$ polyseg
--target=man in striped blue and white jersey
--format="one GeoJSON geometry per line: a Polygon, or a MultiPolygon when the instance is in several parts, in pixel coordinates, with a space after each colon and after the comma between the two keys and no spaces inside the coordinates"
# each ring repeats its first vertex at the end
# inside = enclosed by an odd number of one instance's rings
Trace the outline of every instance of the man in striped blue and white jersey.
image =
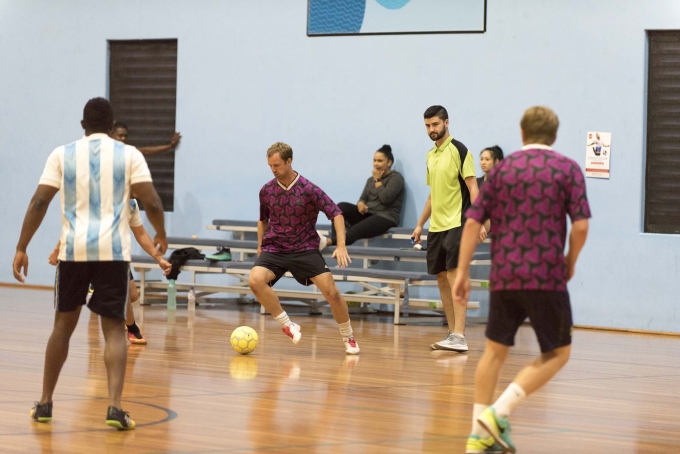
{"type": "Polygon", "coordinates": [[[97,289],[88,305],[89,309],[100,316],[106,344],[104,357],[109,381],[109,406],[105,423],[120,429],[133,429],[136,425],[120,407],[127,356],[127,345],[124,329],[128,293],[130,252],[129,207],[130,192],[134,191],[144,205],[147,216],[156,231],[154,242],[162,254],[167,248],[162,204],[154,188],[147,164],[139,150],[109,138],[114,119],[113,111],[107,99],[93,98],[85,105],[82,123],[86,135],[81,139],[57,148],[50,155],[25,217],[13,264],[14,277],[22,283],[27,274],[28,264],[27,248],[32,237],[39,227],[53,197],[60,191],[62,229],[55,281],[55,324],[46,350],[42,397],[29,414],[35,421],[46,422],[52,420],[52,396],[62,367],[67,357],[70,338],[75,328],[90,285],[97,289]]]}

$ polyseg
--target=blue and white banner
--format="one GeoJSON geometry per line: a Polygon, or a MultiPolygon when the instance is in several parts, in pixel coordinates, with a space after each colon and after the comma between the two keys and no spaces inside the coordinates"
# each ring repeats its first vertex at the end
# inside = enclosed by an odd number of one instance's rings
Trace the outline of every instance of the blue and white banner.
{"type": "Polygon", "coordinates": [[[308,36],[329,35],[379,34],[453,33],[480,33],[485,31],[486,17],[486,0],[308,0],[308,19],[307,32],[308,36]]]}

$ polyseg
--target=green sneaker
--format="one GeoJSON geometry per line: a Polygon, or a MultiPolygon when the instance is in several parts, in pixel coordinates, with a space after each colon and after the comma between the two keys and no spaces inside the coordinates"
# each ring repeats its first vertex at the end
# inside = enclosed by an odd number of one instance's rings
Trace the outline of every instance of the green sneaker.
{"type": "Polygon", "coordinates": [[[503,453],[504,451],[503,447],[496,443],[492,435],[487,438],[481,438],[477,435],[471,434],[468,438],[466,445],[466,454],[493,453],[503,453]]]}
{"type": "Polygon", "coordinates": [[[510,425],[507,417],[500,418],[497,416],[494,408],[490,406],[483,411],[477,419],[477,420],[492,436],[498,444],[502,446],[503,449],[514,454],[516,449],[510,438],[510,425]]]}
{"type": "Polygon", "coordinates": [[[230,261],[232,260],[232,256],[229,248],[227,248],[221,247],[215,254],[211,255],[207,255],[205,258],[211,261],[230,261]]]}

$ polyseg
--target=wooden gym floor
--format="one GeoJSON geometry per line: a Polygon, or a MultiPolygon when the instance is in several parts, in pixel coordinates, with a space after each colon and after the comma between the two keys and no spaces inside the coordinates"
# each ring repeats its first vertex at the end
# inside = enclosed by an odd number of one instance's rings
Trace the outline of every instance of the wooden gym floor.
{"type": "MultiPolygon", "coordinates": [[[[430,351],[428,345],[443,336],[443,326],[392,326],[390,315],[354,317],[353,326],[362,351],[359,357],[346,357],[337,328],[331,317],[293,316],[302,327],[303,338],[299,346],[293,346],[273,319],[261,316],[252,305],[197,309],[193,327],[189,327],[186,308],[180,306],[173,321],[162,306],[144,307],[142,329],[150,344],[130,347],[123,405],[137,423],[137,430],[121,433],[104,425],[107,402],[106,376],[102,357],[104,343],[97,319],[84,310],[55,394],[53,422],[45,424],[31,421],[27,413],[40,395],[44,352],[52,321],[52,292],[0,287],[0,422],[0,452],[85,453],[212,453],[235,452],[306,453],[462,453],[470,427],[474,370],[483,349],[483,325],[468,326],[469,355],[430,351]],[[257,351],[247,357],[236,354],[229,345],[229,334],[238,325],[248,325],[257,330],[261,340],[257,351]]],[[[576,330],[571,362],[548,386],[526,400],[512,415],[513,437],[520,453],[680,453],[680,338],[576,330]]],[[[539,351],[531,330],[523,326],[501,378],[499,391],[510,382],[514,374],[539,351]]]]}

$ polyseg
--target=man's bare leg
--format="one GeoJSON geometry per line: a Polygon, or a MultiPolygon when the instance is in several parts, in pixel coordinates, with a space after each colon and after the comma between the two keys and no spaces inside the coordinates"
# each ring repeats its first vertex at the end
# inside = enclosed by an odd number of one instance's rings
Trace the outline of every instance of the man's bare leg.
{"type": "MultiPolygon", "coordinates": [[[[453,304],[453,294],[450,290],[451,299],[451,303],[453,312],[454,322],[454,329],[451,331],[461,336],[464,336],[465,330],[466,319],[467,311],[467,307],[457,304],[453,304]]],[[[449,284],[449,288],[452,289],[455,281],[456,275],[456,269],[450,269],[446,271],[446,276],[449,284]]]]}
{"type": "Polygon", "coordinates": [[[354,355],[359,353],[360,350],[358,344],[354,338],[349,315],[347,304],[345,300],[336,285],[331,272],[327,272],[310,279],[319,289],[324,297],[329,303],[335,320],[338,324],[342,338],[345,344],[346,353],[354,355]]]}
{"type": "Polygon", "coordinates": [[[107,371],[109,395],[109,405],[122,410],[121,400],[127,359],[127,346],[123,324],[123,320],[119,319],[101,316],[101,325],[105,340],[105,346],[104,359],[107,371]]]}
{"type": "Polygon", "coordinates": [[[78,322],[82,306],[79,306],[76,310],[69,312],[55,312],[55,320],[52,333],[48,341],[45,356],[43,383],[43,389],[40,404],[51,403],[54,391],[62,368],[68,356],[70,339],[78,322]]]}
{"type": "Polygon", "coordinates": [[[290,337],[294,344],[298,343],[301,337],[300,330],[300,326],[290,321],[289,317],[282,307],[278,297],[269,284],[275,277],[274,273],[268,269],[260,266],[256,266],[252,268],[249,278],[249,285],[259,303],[281,324],[283,332],[290,337]]]}

